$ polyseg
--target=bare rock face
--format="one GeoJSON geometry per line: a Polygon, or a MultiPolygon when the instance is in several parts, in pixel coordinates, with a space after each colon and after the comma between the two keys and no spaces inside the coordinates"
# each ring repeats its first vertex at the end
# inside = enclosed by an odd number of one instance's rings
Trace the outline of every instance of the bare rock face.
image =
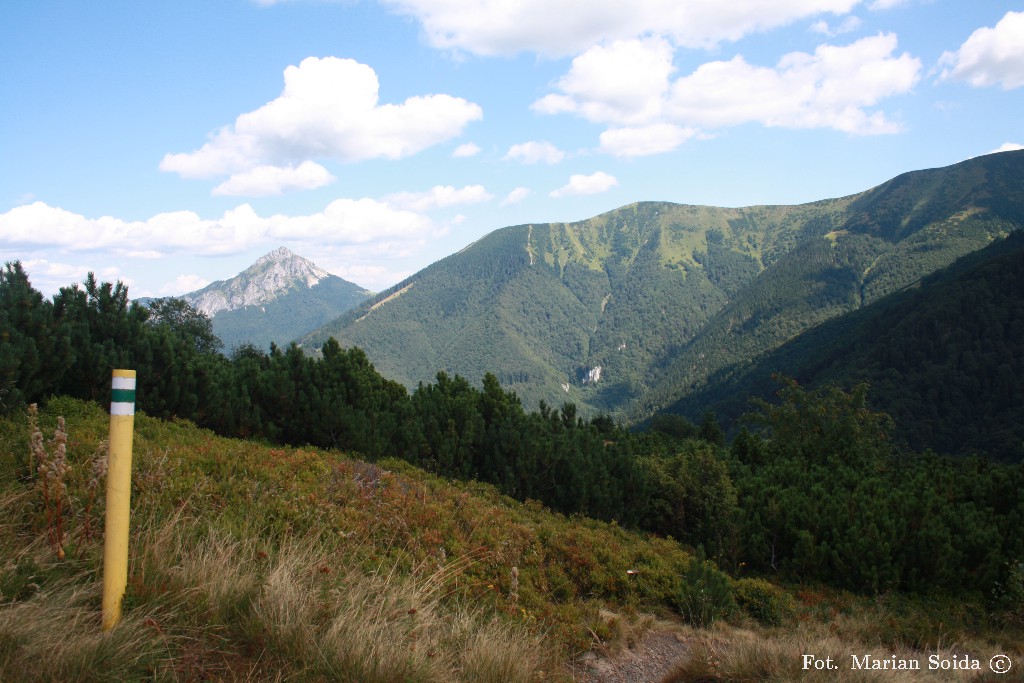
{"type": "Polygon", "coordinates": [[[217,281],[200,290],[183,296],[190,304],[212,318],[219,312],[236,310],[247,306],[264,304],[276,299],[291,289],[300,286],[311,287],[330,276],[328,272],[306,259],[295,254],[285,247],[279,247],[260,258],[251,266],[233,278],[225,281],[217,281]]]}

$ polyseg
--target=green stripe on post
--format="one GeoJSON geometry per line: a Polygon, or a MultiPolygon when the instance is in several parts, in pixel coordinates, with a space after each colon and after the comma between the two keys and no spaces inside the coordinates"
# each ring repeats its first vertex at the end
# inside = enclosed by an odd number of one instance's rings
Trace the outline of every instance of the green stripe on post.
{"type": "Polygon", "coordinates": [[[111,394],[111,403],[135,403],[135,389],[112,389],[111,394]]]}

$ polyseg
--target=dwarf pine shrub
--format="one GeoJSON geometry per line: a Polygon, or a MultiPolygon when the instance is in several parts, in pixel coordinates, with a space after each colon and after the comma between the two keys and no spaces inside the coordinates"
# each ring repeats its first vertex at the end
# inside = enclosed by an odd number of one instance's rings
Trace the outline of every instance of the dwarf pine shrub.
{"type": "Polygon", "coordinates": [[[732,613],[736,608],[729,577],[716,568],[714,564],[699,556],[692,560],[682,578],[682,583],[678,598],[678,606],[684,619],[692,625],[703,628],[711,626],[715,621],[732,613]]]}
{"type": "Polygon", "coordinates": [[[733,583],[733,593],[736,604],[748,614],[762,625],[767,626],[779,626],[792,618],[795,612],[795,602],[790,594],[763,579],[751,578],[742,578],[733,583]]]}

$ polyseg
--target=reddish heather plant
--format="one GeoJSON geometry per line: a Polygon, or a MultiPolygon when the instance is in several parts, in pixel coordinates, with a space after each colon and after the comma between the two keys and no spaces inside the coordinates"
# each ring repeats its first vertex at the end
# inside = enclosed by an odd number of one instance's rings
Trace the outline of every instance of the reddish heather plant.
{"type": "Polygon", "coordinates": [[[56,551],[59,559],[65,559],[64,542],[64,525],[65,503],[68,494],[65,478],[70,468],[67,459],[67,445],[68,435],[65,429],[65,421],[63,416],[57,417],[57,426],[49,443],[49,449],[44,443],[44,438],[38,423],[38,408],[36,404],[31,404],[28,409],[30,432],[30,472],[33,467],[33,461],[38,462],[38,471],[47,522],[47,538],[56,551]]]}

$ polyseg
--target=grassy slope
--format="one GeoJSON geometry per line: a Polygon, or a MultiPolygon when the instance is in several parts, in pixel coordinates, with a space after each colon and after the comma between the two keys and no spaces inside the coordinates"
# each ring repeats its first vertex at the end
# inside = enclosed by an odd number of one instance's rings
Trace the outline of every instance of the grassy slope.
{"type": "MultiPolygon", "coordinates": [[[[668,614],[691,556],[676,543],[629,532],[616,526],[551,514],[535,504],[518,504],[484,485],[445,482],[395,461],[371,465],[339,453],[268,446],[219,438],[189,424],[136,417],[133,486],[133,536],[124,622],[109,636],[99,635],[101,493],[90,507],[89,478],[108,424],[105,412],[91,404],[56,398],[42,414],[43,433],[50,438],[58,413],[67,417],[69,471],[63,509],[66,559],[58,560],[45,532],[51,528],[39,480],[28,475],[29,429],[24,415],[0,421],[0,680],[78,680],[497,681],[566,680],[569,656],[595,645],[603,648],[629,630],[616,615],[648,610],[668,614]]],[[[681,673],[708,669],[746,680],[790,680],[799,673],[793,660],[808,643],[830,653],[958,651],[986,657],[1015,641],[1019,658],[1023,634],[975,604],[891,597],[868,599],[805,587],[795,590],[799,605],[780,628],[763,628],[741,614],[710,632],[681,629],[699,656],[681,673]]],[[[958,674],[944,680],[970,680],[958,674]]]]}
{"type": "Polygon", "coordinates": [[[605,604],[636,609],[669,604],[689,555],[674,542],[647,538],[611,525],[567,518],[499,496],[491,486],[446,483],[395,461],[372,465],[336,453],[266,446],[223,439],[185,423],[166,423],[141,415],[136,419],[131,564],[124,625],[112,639],[99,638],[100,500],[86,516],[91,458],[108,425],[105,413],[93,405],[62,399],[53,401],[41,422],[49,439],[57,411],[67,416],[69,473],[65,528],[67,560],[59,562],[45,539],[46,517],[38,482],[19,480],[27,465],[28,431],[24,417],[0,423],[0,519],[0,680],[195,679],[203,676],[298,680],[531,680],[591,643],[591,631],[599,631],[598,606],[605,604]],[[85,540],[87,518],[93,534],[85,540]]]}

